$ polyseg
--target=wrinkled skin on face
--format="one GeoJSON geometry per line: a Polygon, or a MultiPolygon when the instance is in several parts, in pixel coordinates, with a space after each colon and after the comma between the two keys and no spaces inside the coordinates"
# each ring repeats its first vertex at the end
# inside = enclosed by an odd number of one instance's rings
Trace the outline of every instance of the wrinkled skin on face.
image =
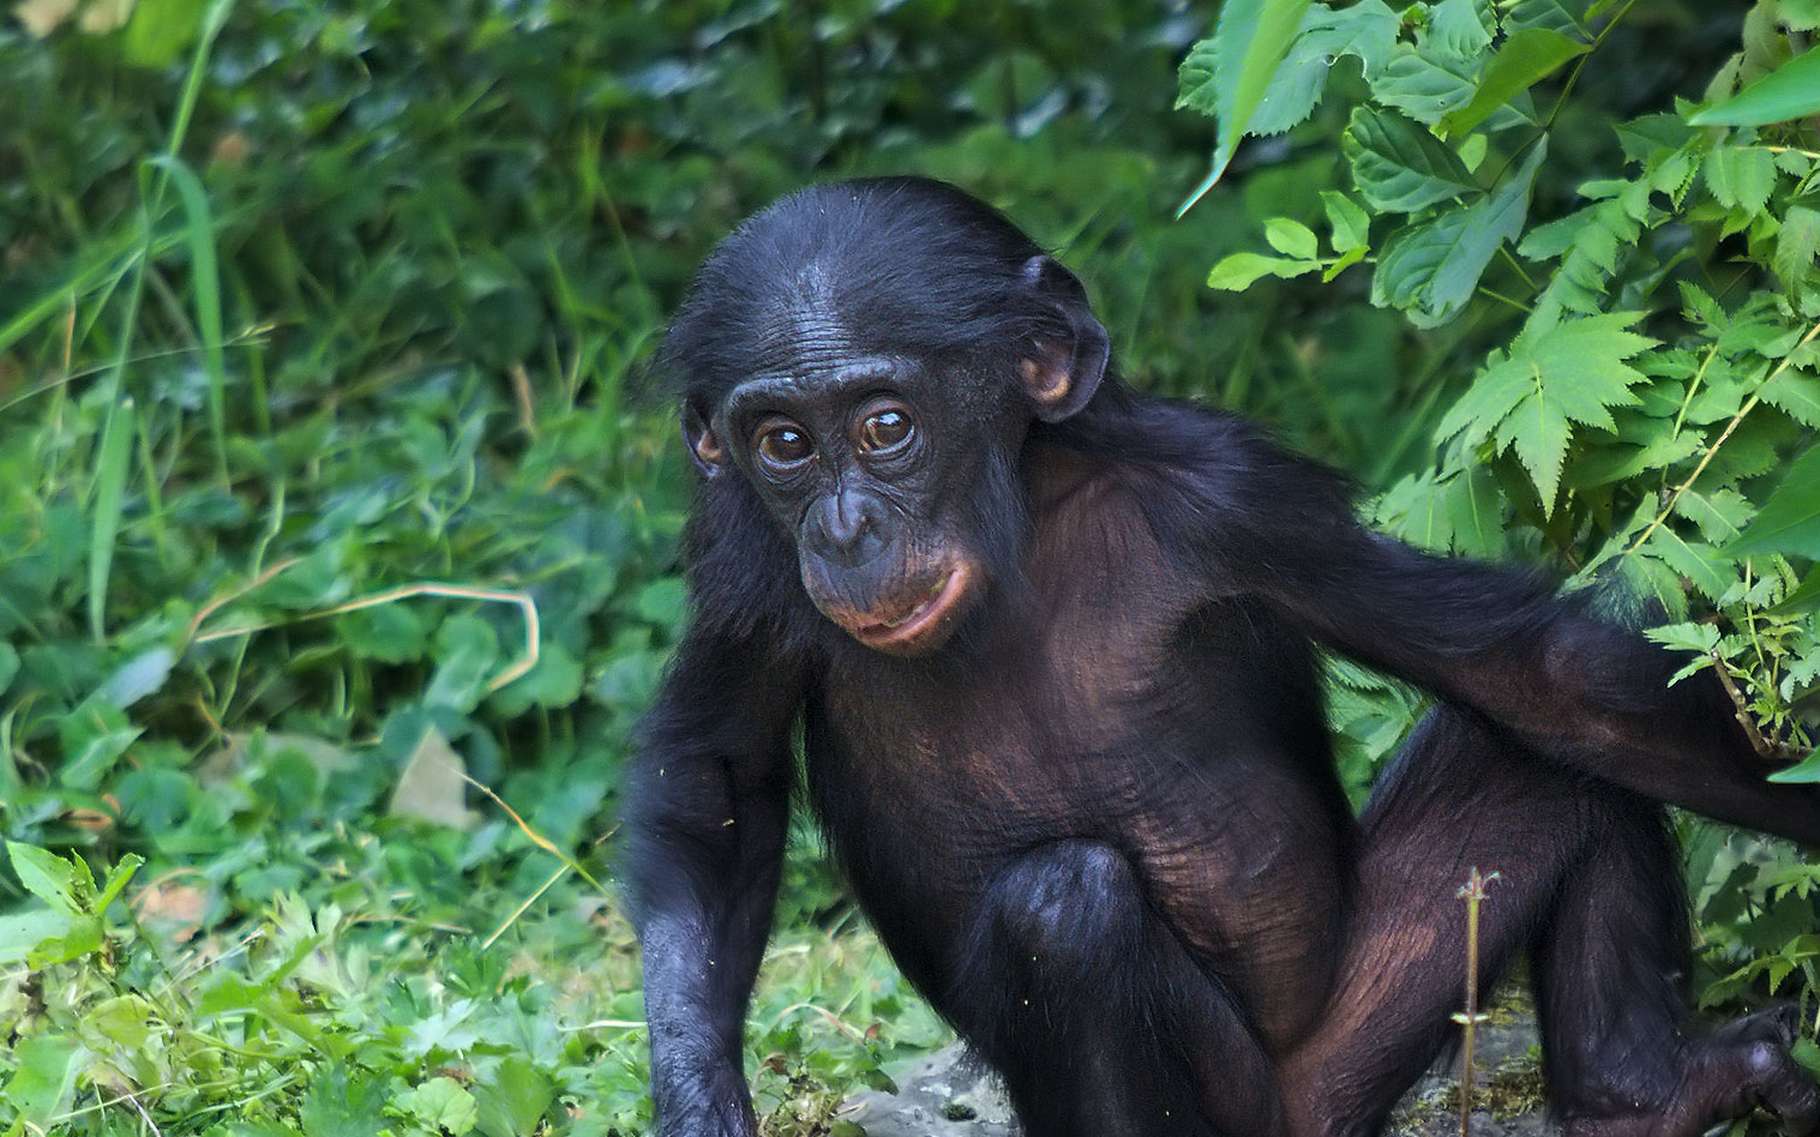
{"type": "Polygon", "coordinates": [[[925,367],[910,359],[839,355],[822,367],[800,357],[776,373],[754,377],[736,387],[709,422],[685,416],[696,457],[749,480],[775,519],[794,535],[803,587],[820,612],[859,643],[890,655],[919,655],[939,649],[984,596],[989,574],[964,509],[968,468],[987,447],[1014,447],[1023,425],[1012,400],[968,408],[961,419],[925,367]]]}

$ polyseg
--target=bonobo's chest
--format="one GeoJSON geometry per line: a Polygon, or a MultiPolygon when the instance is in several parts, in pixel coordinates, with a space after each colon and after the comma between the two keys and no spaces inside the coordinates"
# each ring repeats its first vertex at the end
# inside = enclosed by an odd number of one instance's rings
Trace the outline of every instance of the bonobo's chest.
{"type": "Polygon", "coordinates": [[[1002,591],[1003,610],[988,609],[989,633],[960,659],[930,663],[855,656],[830,669],[812,712],[811,779],[839,784],[834,793],[816,793],[826,809],[888,812],[894,821],[930,810],[953,816],[977,811],[991,820],[987,830],[1016,842],[1022,822],[1041,827],[1117,811],[1117,798],[1136,794],[1128,781],[1145,763],[1133,763],[1128,744],[1139,733],[1154,747],[1160,724],[1207,704],[1208,676],[1188,633],[1201,598],[1165,559],[1128,487],[1111,480],[1077,476],[1061,491],[1033,500],[1034,528],[1025,581],[1002,591]]]}

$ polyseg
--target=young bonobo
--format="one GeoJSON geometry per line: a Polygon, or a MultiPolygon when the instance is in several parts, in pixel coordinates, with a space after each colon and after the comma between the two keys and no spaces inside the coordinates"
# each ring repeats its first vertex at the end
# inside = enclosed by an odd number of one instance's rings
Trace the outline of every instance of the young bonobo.
{"type": "Polygon", "coordinates": [[[905,973],[1005,1080],[1030,1136],[1371,1134],[1447,1040],[1449,1015],[1463,1004],[1461,883],[1473,865],[1502,874],[1481,930],[1487,983],[1519,952],[1532,960],[1553,1103],[1572,1134],[1685,1137],[1763,1106],[1796,1135],[1820,1132],[1820,1093],[1787,1053],[1796,1023],[1773,1010],[1712,1031],[1689,1022],[1681,991],[1690,949],[1676,854],[1661,802],[1808,842],[1820,842],[1820,792],[1772,784],[1711,677],[1667,687],[1678,661],[1529,573],[1418,552],[1359,526],[1342,479],[1226,413],[1130,393],[1109,371],[1107,336],[1077,280],[996,212],[947,185],[914,178],[823,185],[783,199],[738,228],[706,262],[664,345],[661,367],[681,385],[684,434],[703,478],[686,545],[695,616],[647,725],[629,790],[627,878],[643,945],[656,1103],[663,1135],[715,1137],[755,1132],[741,1066],[742,1015],[768,934],[794,777],[793,726],[804,724],[807,793],[864,909],[905,973]],[[1440,700],[1355,820],[1333,773],[1312,641],[1429,688],[1440,700]]]}

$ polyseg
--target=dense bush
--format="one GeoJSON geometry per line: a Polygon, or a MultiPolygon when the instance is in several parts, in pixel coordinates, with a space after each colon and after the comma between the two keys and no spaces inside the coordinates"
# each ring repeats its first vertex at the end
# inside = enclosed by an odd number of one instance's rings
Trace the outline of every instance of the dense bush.
{"type": "MultiPolygon", "coordinates": [[[[1806,577],[1819,463],[1803,455],[1820,407],[1811,336],[1820,212],[1813,125],[1693,126],[1686,114],[1781,66],[1807,43],[1809,6],[1545,2],[1309,5],[1261,52],[1249,122],[1220,101],[1240,90],[1196,41],[1239,35],[1245,14],[1158,0],[470,3],[24,0],[0,28],[0,826],[0,1132],[327,1133],[631,1133],[647,1117],[636,961],[611,892],[613,790],[626,739],[682,618],[673,547],[688,486],[668,412],[640,391],[639,368],[693,263],[742,214],[811,176],[907,169],[951,178],[999,203],[1086,275],[1134,382],[1250,411],[1361,478],[1385,527],[1438,548],[1551,561],[1584,579],[1617,573],[1668,607],[1666,638],[1724,666],[1768,740],[1806,746],[1805,702],[1820,662],[1806,577]],[[1231,160],[1223,179],[1177,222],[1212,150],[1231,160]]],[[[864,933],[805,833],[797,842],[751,1040],[774,1132],[820,1132],[835,1095],[944,1036],[864,933]]],[[[1688,823],[1715,1000],[1814,986],[1814,872],[1779,846],[1688,823]]],[[[1337,664],[1333,708],[1348,785],[1359,792],[1421,706],[1415,695],[1337,664]]]]}

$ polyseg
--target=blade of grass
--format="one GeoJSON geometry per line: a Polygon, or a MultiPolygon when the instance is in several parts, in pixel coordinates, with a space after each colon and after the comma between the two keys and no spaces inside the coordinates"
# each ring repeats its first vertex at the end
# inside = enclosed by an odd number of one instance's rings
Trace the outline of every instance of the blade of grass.
{"type": "Polygon", "coordinates": [[[104,616],[111,565],[123,507],[124,491],[132,439],[135,433],[134,401],[129,397],[118,403],[104,428],[99,448],[89,552],[88,616],[92,638],[98,643],[104,640],[104,616]]]}
{"type": "Polygon", "coordinates": [[[210,430],[216,456],[217,473],[224,486],[228,483],[225,419],[226,380],[223,347],[223,321],[213,221],[209,202],[199,178],[183,160],[168,154],[152,159],[152,164],[166,172],[176,186],[186,219],[185,231],[191,264],[191,277],[199,331],[209,389],[209,412],[210,430]]]}

